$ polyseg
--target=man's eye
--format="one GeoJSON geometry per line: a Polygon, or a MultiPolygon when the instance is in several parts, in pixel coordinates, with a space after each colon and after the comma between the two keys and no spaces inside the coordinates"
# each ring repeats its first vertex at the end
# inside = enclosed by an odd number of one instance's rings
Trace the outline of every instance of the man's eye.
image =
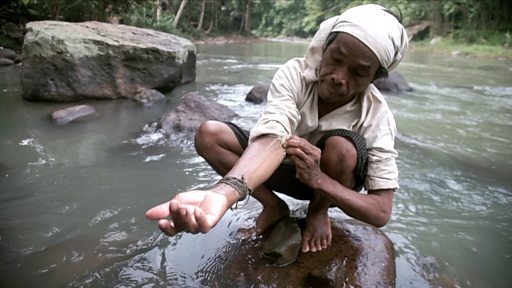
{"type": "Polygon", "coordinates": [[[356,72],[355,74],[359,77],[367,77],[368,75],[367,71],[359,70],[354,71],[356,72]]]}
{"type": "Polygon", "coordinates": [[[334,62],[338,63],[342,63],[343,61],[343,59],[338,57],[337,59],[337,57],[333,57],[334,62]]]}

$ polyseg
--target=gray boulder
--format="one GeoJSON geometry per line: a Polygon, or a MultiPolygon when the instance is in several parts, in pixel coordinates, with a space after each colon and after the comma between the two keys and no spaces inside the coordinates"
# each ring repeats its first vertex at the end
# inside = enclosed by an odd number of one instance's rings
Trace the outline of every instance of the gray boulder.
{"type": "Polygon", "coordinates": [[[135,95],[133,99],[133,100],[142,104],[147,107],[152,106],[154,103],[162,101],[166,99],[165,95],[158,91],[153,89],[143,88],[141,88],[135,95]]]}
{"type": "Polygon", "coordinates": [[[51,114],[51,118],[54,123],[59,125],[63,125],[81,118],[94,114],[96,111],[93,106],[85,105],[79,105],[75,106],[62,109],[55,111],[51,114]]]}
{"type": "Polygon", "coordinates": [[[389,73],[388,77],[379,78],[372,83],[382,92],[386,92],[392,94],[399,94],[405,92],[409,92],[413,90],[410,86],[406,79],[405,79],[398,71],[394,70],[389,73]]]}
{"type": "Polygon", "coordinates": [[[141,87],[163,91],[169,91],[181,84],[195,80],[196,52],[194,44],[186,39],[162,32],[122,25],[94,22],[73,23],[54,21],[38,21],[28,23],[22,53],[24,63],[22,72],[23,98],[28,100],[73,101],[84,99],[102,99],[133,98],[141,87]]]}
{"type": "Polygon", "coordinates": [[[267,95],[269,88],[270,84],[260,84],[253,86],[253,87],[246,96],[245,101],[250,102],[255,104],[259,104],[266,101],[267,99],[267,95]]]}
{"type": "Polygon", "coordinates": [[[166,114],[159,120],[158,127],[162,129],[168,134],[172,134],[175,132],[192,132],[203,122],[207,120],[229,121],[233,119],[237,114],[228,107],[208,99],[196,92],[189,92],[183,96],[181,103],[174,109],[166,114]]]}

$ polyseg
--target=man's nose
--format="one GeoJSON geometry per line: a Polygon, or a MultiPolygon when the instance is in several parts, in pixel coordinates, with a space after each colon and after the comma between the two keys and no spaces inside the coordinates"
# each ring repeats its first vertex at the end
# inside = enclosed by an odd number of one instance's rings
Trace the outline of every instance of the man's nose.
{"type": "Polygon", "coordinates": [[[347,77],[346,69],[344,67],[340,67],[334,71],[331,75],[331,81],[339,85],[344,86],[346,85],[347,77]]]}

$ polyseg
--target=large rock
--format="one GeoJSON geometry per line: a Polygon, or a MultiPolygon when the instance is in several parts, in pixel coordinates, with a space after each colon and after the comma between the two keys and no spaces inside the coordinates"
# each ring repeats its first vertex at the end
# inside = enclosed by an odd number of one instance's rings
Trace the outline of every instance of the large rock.
{"type": "Polygon", "coordinates": [[[237,114],[228,107],[208,99],[196,92],[189,92],[183,96],[181,103],[174,109],[163,116],[159,121],[158,127],[162,129],[168,134],[172,134],[175,132],[192,132],[203,122],[207,120],[229,121],[233,119],[237,114]]]}
{"type": "Polygon", "coordinates": [[[245,101],[250,102],[255,104],[259,104],[263,102],[267,101],[267,94],[269,90],[270,84],[257,84],[250,90],[246,96],[245,101]]]}
{"type": "Polygon", "coordinates": [[[394,287],[396,274],[395,268],[393,244],[383,232],[376,228],[356,220],[348,220],[332,219],[332,227],[333,237],[331,247],[323,251],[312,253],[300,253],[295,263],[282,267],[277,267],[271,264],[260,255],[264,239],[258,238],[239,241],[228,241],[214,259],[209,259],[196,277],[201,280],[201,284],[208,287],[366,287],[394,287]],[[219,274],[218,271],[227,271],[219,274]]]}
{"type": "Polygon", "coordinates": [[[408,92],[414,90],[410,86],[406,79],[398,72],[398,71],[394,70],[389,73],[388,77],[379,78],[372,83],[382,92],[385,92],[393,94],[399,94],[404,92],[408,92]]]}
{"type": "Polygon", "coordinates": [[[32,100],[71,101],[90,98],[101,99],[132,98],[142,87],[166,92],[181,84],[195,80],[196,51],[194,44],[187,40],[167,33],[127,26],[95,22],[72,23],[53,21],[28,22],[22,53],[24,64],[22,75],[23,91],[23,99],[32,100]]]}

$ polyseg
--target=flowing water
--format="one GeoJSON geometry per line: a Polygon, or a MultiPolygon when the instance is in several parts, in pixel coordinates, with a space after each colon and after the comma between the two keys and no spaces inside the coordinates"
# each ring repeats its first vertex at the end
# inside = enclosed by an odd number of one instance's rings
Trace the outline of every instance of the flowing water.
{"type": "MultiPolygon", "coordinates": [[[[130,101],[88,102],[97,109],[97,114],[90,119],[61,126],[50,124],[49,113],[70,104],[26,102],[22,100],[18,69],[14,67],[0,68],[0,287],[190,287],[209,286],[201,281],[207,273],[222,273],[214,261],[215,255],[226,253],[223,243],[233,240],[228,236],[238,228],[250,225],[261,207],[252,202],[243,209],[228,213],[208,235],[183,235],[171,238],[162,235],[154,224],[143,217],[146,209],[171,198],[175,192],[211,185],[219,178],[193,150],[190,135],[166,137],[149,125],[177,105],[181,96],[188,91],[196,91],[231,107],[241,116],[236,122],[248,129],[257,118],[263,106],[244,102],[245,95],[254,84],[268,82],[278,67],[289,58],[304,55],[305,43],[260,42],[251,44],[198,45],[197,82],[181,86],[168,95],[169,101],[147,108],[130,101]]],[[[409,54],[399,68],[415,91],[396,96],[386,96],[395,116],[399,132],[396,143],[401,188],[396,194],[392,218],[383,230],[395,244],[397,287],[510,287],[512,260],[512,179],[509,175],[512,169],[512,62],[443,56],[414,52],[409,54]]]]}

